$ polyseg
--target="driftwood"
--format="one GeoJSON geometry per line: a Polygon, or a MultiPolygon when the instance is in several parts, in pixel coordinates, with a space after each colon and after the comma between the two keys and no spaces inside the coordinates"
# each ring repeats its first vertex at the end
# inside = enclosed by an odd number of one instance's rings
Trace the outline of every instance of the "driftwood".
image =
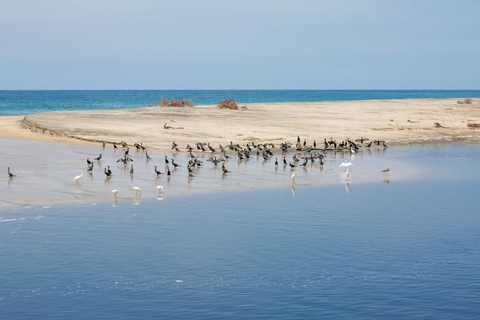
{"type": "Polygon", "coordinates": [[[166,125],[169,123],[165,123],[164,125],[164,129],[184,129],[184,127],[174,127],[166,125]]]}
{"type": "Polygon", "coordinates": [[[475,129],[480,129],[480,124],[478,123],[468,123],[467,126],[468,128],[475,129]]]}

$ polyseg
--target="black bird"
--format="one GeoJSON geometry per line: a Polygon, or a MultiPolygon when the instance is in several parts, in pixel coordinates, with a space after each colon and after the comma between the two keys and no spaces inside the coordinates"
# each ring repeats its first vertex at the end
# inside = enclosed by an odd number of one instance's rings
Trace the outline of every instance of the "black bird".
{"type": "Polygon", "coordinates": [[[231,172],[229,171],[228,171],[224,165],[223,163],[222,165],[222,169],[224,174],[231,172]]]}
{"type": "Polygon", "coordinates": [[[91,172],[93,170],[94,164],[92,163],[88,165],[87,172],[91,172]]]}
{"type": "Polygon", "coordinates": [[[112,172],[109,166],[107,166],[107,171],[110,177],[112,174],[112,172]]]}
{"type": "Polygon", "coordinates": [[[89,158],[87,158],[87,165],[93,164],[91,163],[93,162],[89,160],[89,158]]]}
{"type": "Polygon", "coordinates": [[[154,167],[154,172],[155,172],[157,176],[161,174],[162,174],[157,168],[157,166],[154,167]]]}
{"type": "Polygon", "coordinates": [[[171,176],[171,172],[168,166],[167,167],[167,176],[171,176]]]}
{"type": "Polygon", "coordinates": [[[133,174],[134,173],[134,169],[133,165],[131,165],[130,174],[133,174]]]}
{"type": "Polygon", "coordinates": [[[117,149],[117,145],[114,143],[113,144],[113,148],[116,149],[117,149]]]}
{"type": "Polygon", "coordinates": [[[169,164],[169,161],[166,155],[165,157],[165,164],[169,164]]]}
{"type": "Polygon", "coordinates": [[[175,162],[173,158],[171,161],[172,165],[176,168],[180,166],[180,165],[175,162]]]}
{"type": "Polygon", "coordinates": [[[283,160],[284,165],[287,165],[287,162],[285,157],[284,155],[283,160]]]}
{"type": "Polygon", "coordinates": [[[105,141],[103,141],[102,146],[104,149],[105,147],[105,141]]]}
{"type": "Polygon", "coordinates": [[[151,160],[151,157],[149,156],[147,151],[145,152],[146,158],[147,160],[151,160]]]}
{"type": "Polygon", "coordinates": [[[296,165],[295,165],[290,162],[289,164],[292,169],[296,167],[296,165]]]}
{"type": "Polygon", "coordinates": [[[275,166],[278,166],[278,162],[277,157],[275,161],[275,166]]]}
{"type": "Polygon", "coordinates": [[[107,178],[111,176],[112,174],[109,172],[108,172],[106,168],[104,168],[104,172],[107,177],[107,178]]]}
{"type": "Polygon", "coordinates": [[[16,176],[16,175],[12,173],[10,168],[9,166],[7,171],[10,178],[12,178],[16,176]]]}
{"type": "Polygon", "coordinates": [[[102,153],[99,153],[101,154],[97,157],[93,159],[95,160],[99,161],[97,160],[101,160],[102,156],[102,153]]]}

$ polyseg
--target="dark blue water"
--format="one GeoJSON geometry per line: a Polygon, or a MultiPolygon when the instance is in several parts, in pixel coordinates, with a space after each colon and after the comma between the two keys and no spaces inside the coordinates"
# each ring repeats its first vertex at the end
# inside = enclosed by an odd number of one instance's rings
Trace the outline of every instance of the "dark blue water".
{"type": "Polygon", "coordinates": [[[197,105],[218,104],[221,99],[235,99],[240,103],[258,103],[321,101],[361,100],[384,99],[433,98],[453,98],[480,97],[480,90],[149,90],[77,91],[0,91],[0,116],[19,115],[49,111],[104,109],[117,109],[145,107],[151,102],[158,101],[163,97],[181,99],[185,98],[193,100],[197,105]]]}
{"type": "Polygon", "coordinates": [[[416,181],[378,181],[352,185],[347,195],[343,185],[297,186],[294,198],[289,186],[274,188],[169,197],[167,192],[163,201],[147,200],[136,206],[125,205],[69,206],[54,209],[36,210],[20,208],[4,214],[0,229],[0,314],[5,319],[32,318],[114,319],[121,318],[220,319],[315,319],[319,318],[388,319],[478,319],[480,315],[480,212],[478,208],[479,149],[459,147],[436,150],[429,148],[406,148],[395,152],[417,163],[433,163],[440,168],[456,164],[455,170],[464,172],[459,179],[438,179],[443,173],[416,181]]]}

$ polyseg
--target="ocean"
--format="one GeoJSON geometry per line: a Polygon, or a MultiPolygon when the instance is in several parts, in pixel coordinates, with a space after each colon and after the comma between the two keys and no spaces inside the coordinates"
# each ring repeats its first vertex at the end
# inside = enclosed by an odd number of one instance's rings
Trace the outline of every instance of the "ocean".
{"type": "Polygon", "coordinates": [[[480,90],[104,90],[72,91],[68,90],[62,91],[12,91],[0,90],[0,116],[7,116],[22,115],[40,112],[53,111],[110,109],[119,109],[147,107],[149,103],[162,100],[160,98],[191,99],[198,105],[205,105],[218,104],[221,99],[235,99],[240,103],[265,103],[288,102],[326,101],[390,99],[446,98],[453,98],[480,97],[480,90]]]}

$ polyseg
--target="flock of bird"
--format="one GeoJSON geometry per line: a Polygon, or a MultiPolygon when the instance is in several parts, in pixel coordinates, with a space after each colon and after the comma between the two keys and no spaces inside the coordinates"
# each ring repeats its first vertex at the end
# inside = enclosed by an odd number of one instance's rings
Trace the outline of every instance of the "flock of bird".
{"type": "MultiPolygon", "coordinates": [[[[197,157],[193,152],[204,154],[209,153],[211,154],[206,161],[216,167],[221,164],[223,177],[232,172],[226,168],[225,163],[234,156],[239,161],[246,161],[254,155],[268,160],[275,156],[275,151],[281,155],[284,167],[289,166],[293,172],[291,176],[292,185],[295,181],[295,167],[304,167],[309,163],[318,162],[319,166],[324,166],[324,158],[327,152],[345,152],[353,154],[365,149],[376,147],[385,150],[387,146],[384,140],[370,140],[363,137],[354,141],[348,139],[338,142],[332,139],[325,139],[321,149],[314,140],[310,146],[304,138],[303,142],[298,136],[295,145],[286,141],[276,145],[272,143],[261,143],[250,142],[243,146],[232,142],[225,146],[219,145],[217,149],[209,143],[199,142],[195,144],[195,148],[187,144],[185,149],[190,159],[186,166],[188,179],[193,179],[198,169],[204,166],[204,162],[197,157]],[[294,151],[291,160],[287,161],[287,156],[294,151]]],[[[125,141],[119,143],[113,142],[113,149],[123,148],[123,155],[116,162],[122,164],[126,167],[130,166],[129,173],[133,178],[134,172],[134,161],[130,155],[130,146],[125,141]]],[[[72,179],[78,184],[86,172],[91,174],[95,167],[95,163],[101,161],[104,154],[100,153],[97,157],[86,159],[87,165],[86,170],[82,170],[81,174],[72,179]]],[[[171,177],[170,164],[175,169],[181,167],[173,158],[169,160],[165,155],[165,172],[161,172],[157,166],[153,166],[153,174],[157,177],[164,174],[171,177]]],[[[152,159],[143,143],[134,143],[133,148],[143,153],[147,162],[152,159]]],[[[350,176],[349,169],[353,164],[344,160],[339,167],[344,167],[347,180],[350,176]]],[[[108,166],[102,170],[107,180],[113,176],[112,169],[108,166]]],[[[131,185],[131,189],[139,196],[143,192],[140,187],[131,185]]],[[[171,150],[177,152],[181,151],[177,143],[173,142],[171,150]]],[[[120,191],[115,189],[111,191],[112,196],[116,198],[120,191]]],[[[8,166],[8,174],[11,179],[16,177],[8,166]]],[[[164,186],[158,185],[156,190],[160,193],[164,191],[164,186]]],[[[386,175],[390,172],[390,167],[381,171],[386,175]]],[[[278,157],[275,157],[275,167],[279,166],[278,157]]],[[[104,149],[106,145],[104,141],[102,145],[104,149]]]]}

